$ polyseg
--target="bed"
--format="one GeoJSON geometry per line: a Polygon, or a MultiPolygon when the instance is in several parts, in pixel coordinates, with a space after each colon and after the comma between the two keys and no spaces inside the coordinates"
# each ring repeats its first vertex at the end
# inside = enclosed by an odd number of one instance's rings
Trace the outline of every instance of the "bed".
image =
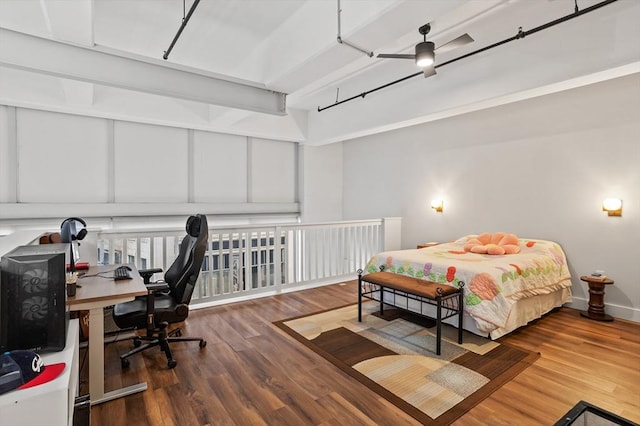
{"type": "MultiPolygon", "coordinates": [[[[458,287],[463,286],[465,319],[463,328],[476,334],[496,339],[522,326],[571,300],[571,278],[564,253],[560,245],[552,241],[532,239],[519,239],[520,252],[516,254],[498,255],[480,254],[464,251],[466,241],[477,236],[469,235],[455,241],[424,248],[382,252],[372,256],[366,267],[366,274],[382,270],[458,287]]],[[[403,308],[420,312],[421,307],[410,300],[400,300],[392,295],[385,295],[385,304],[404,304],[403,308]]]]}

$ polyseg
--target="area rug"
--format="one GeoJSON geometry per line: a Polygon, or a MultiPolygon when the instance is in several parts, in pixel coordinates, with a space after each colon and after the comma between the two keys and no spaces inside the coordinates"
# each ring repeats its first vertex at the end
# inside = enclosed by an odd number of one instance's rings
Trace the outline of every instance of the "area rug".
{"type": "Polygon", "coordinates": [[[432,324],[417,316],[393,309],[388,309],[383,318],[378,314],[379,302],[371,301],[363,304],[363,322],[357,322],[357,304],[350,305],[309,315],[276,322],[278,327],[425,425],[441,425],[451,423],[529,366],[538,358],[539,354],[480,337],[464,331],[463,344],[457,344],[457,330],[444,324],[441,356],[435,355],[435,328],[429,329],[432,324]]]}

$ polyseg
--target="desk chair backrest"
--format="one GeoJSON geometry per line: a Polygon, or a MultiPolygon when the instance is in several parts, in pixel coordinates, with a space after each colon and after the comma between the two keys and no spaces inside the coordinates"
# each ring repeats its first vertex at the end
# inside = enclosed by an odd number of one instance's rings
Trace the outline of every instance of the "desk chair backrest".
{"type": "Polygon", "coordinates": [[[195,285],[201,269],[208,242],[208,227],[207,220],[205,215],[198,214],[188,218],[186,225],[187,235],[183,238],[179,248],[179,254],[165,274],[164,279],[171,289],[170,292],[173,297],[178,303],[189,304],[195,285]]]}

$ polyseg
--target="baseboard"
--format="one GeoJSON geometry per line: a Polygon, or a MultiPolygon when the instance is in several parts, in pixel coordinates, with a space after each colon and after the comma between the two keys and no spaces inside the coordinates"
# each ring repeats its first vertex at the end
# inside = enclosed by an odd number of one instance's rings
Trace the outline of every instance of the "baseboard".
{"type": "MultiPolygon", "coordinates": [[[[612,317],[636,322],[640,322],[640,309],[605,303],[605,312],[612,317]]],[[[578,298],[574,296],[571,302],[565,304],[564,306],[580,310],[588,310],[588,299],[578,298]]]]}

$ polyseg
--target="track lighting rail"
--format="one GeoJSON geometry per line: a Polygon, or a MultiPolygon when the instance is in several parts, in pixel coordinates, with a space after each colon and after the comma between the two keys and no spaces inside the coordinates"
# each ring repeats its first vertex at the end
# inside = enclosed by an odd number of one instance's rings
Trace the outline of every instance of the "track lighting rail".
{"type": "MultiPolygon", "coordinates": [[[[458,57],[434,66],[436,69],[494,48],[515,40],[521,39],[525,37],[588,13],[615,2],[619,0],[606,0],[579,11],[576,3],[575,12],[527,31],[523,31],[521,26],[516,35],[476,50],[458,57]]],[[[322,111],[359,98],[363,98],[367,95],[423,74],[425,73],[422,70],[391,82],[353,96],[324,107],[318,107],[318,112],[322,111]]]]}
{"type": "Polygon", "coordinates": [[[337,22],[338,28],[337,41],[339,44],[343,44],[350,47],[363,53],[369,57],[374,57],[374,52],[367,50],[352,43],[342,38],[341,33],[341,14],[342,10],[340,4],[340,0],[337,0],[337,22]]]}
{"type": "Polygon", "coordinates": [[[173,39],[168,49],[164,52],[163,57],[164,60],[167,60],[169,55],[180,36],[190,19],[193,13],[201,0],[195,0],[185,18],[184,13],[185,8],[184,5],[185,0],[183,0],[183,16],[182,23],[176,34],[173,39]]]}

